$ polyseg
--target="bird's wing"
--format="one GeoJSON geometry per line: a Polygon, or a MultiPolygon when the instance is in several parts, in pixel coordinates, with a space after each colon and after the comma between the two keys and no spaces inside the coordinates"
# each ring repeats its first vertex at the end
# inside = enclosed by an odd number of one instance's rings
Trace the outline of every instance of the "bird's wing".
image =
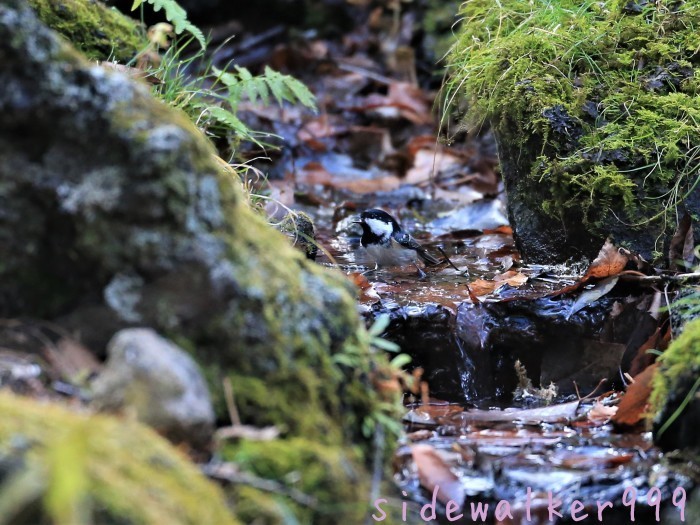
{"type": "Polygon", "coordinates": [[[400,232],[393,235],[395,241],[405,248],[414,250],[425,263],[429,265],[437,265],[440,261],[433,256],[422,246],[416,241],[406,232],[400,232]]]}

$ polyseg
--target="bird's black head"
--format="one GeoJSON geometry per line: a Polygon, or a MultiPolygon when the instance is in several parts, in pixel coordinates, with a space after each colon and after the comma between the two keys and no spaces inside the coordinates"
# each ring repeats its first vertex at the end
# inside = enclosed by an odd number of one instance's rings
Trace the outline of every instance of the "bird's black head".
{"type": "Polygon", "coordinates": [[[378,209],[370,209],[361,213],[359,223],[363,230],[363,235],[361,241],[363,246],[376,243],[386,243],[394,233],[401,231],[401,227],[395,219],[385,211],[378,209]]]}

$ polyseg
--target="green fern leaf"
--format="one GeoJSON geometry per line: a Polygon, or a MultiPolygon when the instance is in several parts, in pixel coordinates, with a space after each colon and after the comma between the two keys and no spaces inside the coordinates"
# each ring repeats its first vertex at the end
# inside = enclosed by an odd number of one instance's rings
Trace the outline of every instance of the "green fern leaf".
{"type": "Polygon", "coordinates": [[[156,13],[162,8],[165,13],[166,19],[173,24],[176,34],[181,34],[184,30],[191,34],[199,43],[202,49],[206,48],[206,40],[201,30],[194,25],[188,20],[186,11],[174,0],[134,0],[132,7],[132,11],[136,9],[145,2],[151,4],[156,13]]]}
{"type": "Polygon", "coordinates": [[[233,130],[246,139],[251,139],[251,131],[235,114],[219,106],[209,106],[203,103],[202,108],[210,118],[219,123],[233,130]]]}
{"type": "Polygon", "coordinates": [[[309,108],[316,109],[315,101],[315,97],[311,91],[301,82],[294,77],[277,72],[266,66],[265,73],[265,77],[274,78],[276,82],[280,82],[284,86],[283,91],[283,98],[288,101],[294,103],[298,102],[309,108]]]}

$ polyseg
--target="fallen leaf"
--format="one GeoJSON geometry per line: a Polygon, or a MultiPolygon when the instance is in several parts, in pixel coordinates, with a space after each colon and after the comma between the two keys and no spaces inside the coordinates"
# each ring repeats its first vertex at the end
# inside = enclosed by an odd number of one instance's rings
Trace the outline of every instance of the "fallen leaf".
{"type": "Polygon", "coordinates": [[[598,255],[591,264],[582,280],[585,281],[591,278],[604,278],[616,275],[623,271],[629,260],[628,255],[624,254],[607,239],[605,242],[598,255]]]}
{"type": "Polygon", "coordinates": [[[297,138],[312,149],[316,151],[325,151],[328,149],[326,144],[321,141],[321,139],[335,136],[346,132],[347,128],[331,123],[328,113],[324,113],[318,117],[310,120],[305,123],[297,133],[297,138]]]}
{"type": "Polygon", "coordinates": [[[656,356],[648,352],[648,350],[656,349],[659,350],[664,350],[665,348],[661,331],[661,327],[658,327],[654,333],[647,339],[637,351],[630,365],[629,374],[633,377],[641,373],[654,362],[656,356]]]}
{"type": "Polygon", "coordinates": [[[511,226],[506,225],[502,225],[494,229],[486,229],[482,232],[485,234],[496,234],[513,235],[513,230],[511,226]]]}
{"type": "Polygon", "coordinates": [[[582,309],[593,303],[611,291],[615,286],[619,280],[619,276],[611,276],[597,283],[593,288],[583,291],[577,299],[571,306],[566,317],[567,320],[576,313],[582,309]]]}
{"type": "Polygon", "coordinates": [[[440,454],[434,447],[424,444],[418,444],[411,446],[412,457],[417,469],[420,483],[426,490],[432,494],[436,487],[438,488],[437,499],[445,505],[450,501],[455,502],[461,508],[466,494],[464,488],[458,478],[452,471],[446,462],[440,454]]]}
{"type": "Polygon", "coordinates": [[[644,415],[647,411],[648,400],[652,390],[652,380],[659,365],[655,363],[636,376],[633,383],[629,385],[619,404],[617,413],[613,416],[612,421],[617,427],[627,428],[636,426],[644,419],[644,415]]]}
{"type": "Polygon", "coordinates": [[[409,82],[390,82],[388,95],[380,95],[375,93],[368,95],[360,105],[349,108],[358,111],[374,111],[386,118],[395,118],[402,117],[417,125],[432,124],[434,120],[431,111],[431,104],[425,92],[409,82]]]}
{"type": "Polygon", "coordinates": [[[390,191],[396,189],[400,186],[400,181],[398,177],[390,175],[373,177],[374,178],[356,178],[350,170],[347,174],[339,173],[332,173],[325,167],[323,163],[315,161],[310,161],[300,168],[295,174],[296,182],[302,184],[308,184],[312,185],[317,184],[334,188],[347,189],[362,194],[383,191],[390,191]]]}
{"type": "MultiPolygon", "coordinates": [[[[432,175],[434,177],[439,173],[445,170],[461,165],[463,161],[457,156],[452,154],[444,148],[439,148],[436,150],[434,146],[428,149],[419,149],[416,153],[413,160],[413,165],[407,172],[404,180],[406,184],[420,184],[429,181],[432,175]]],[[[483,194],[478,194],[483,198],[483,194]]]]}
{"type": "Polygon", "coordinates": [[[358,289],[359,302],[364,303],[369,303],[373,304],[379,302],[381,299],[379,295],[373,286],[363,274],[359,272],[355,272],[348,274],[348,276],[358,289]]]}
{"type": "Polygon", "coordinates": [[[476,296],[480,296],[487,295],[497,290],[501,287],[507,284],[516,288],[524,284],[529,279],[526,275],[513,270],[509,270],[501,274],[494,276],[493,280],[477,279],[469,284],[469,287],[472,293],[476,296]]]}
{"type": "Polygon", "coordinates": [[[587,416],[588,420],[594,423],[599,426],[601,426],[606,423],[616,414],[618,407],[614,406],[607,406],[597,401],[594,406],[588,411],[587,416]]]}
{"type": "Polygon", "coordinates": [[[676,230],[669,244],[669,268],[673,270],[684,270],[691,267],[694,260],[694,240],[692,220],[691,216],[686,212],[679,222],[676,230]]]}

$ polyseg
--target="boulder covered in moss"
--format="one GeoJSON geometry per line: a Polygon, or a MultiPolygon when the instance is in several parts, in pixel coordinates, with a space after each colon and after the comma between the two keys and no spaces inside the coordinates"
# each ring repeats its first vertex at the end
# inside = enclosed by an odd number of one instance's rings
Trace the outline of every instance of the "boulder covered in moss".
{"type": "Polygon", "coordinates": [[[700,454],[700,439],[696,430],[700,427],[700,318],[687,323],[680,335],[659,358],[661,365],[654,377],[652,385],[653,389],[650,400],[651,408],[650,412],[654,417],[654,440],[666,449],[693,447],[700,454]]]}
{"type": "Polygon", "coordinates": [[[616,242],[657,261],[667,253],[676,225],[687,212],[694,221],[695,243],[700,242],[700,197],[698,149],[700,142],[700,33],[700,1],[629,2],[614,0],[587,2],[536,0],[525,4],[517,0],[471,0],[462,4],[460,39],[452,51],[453,90],[469,104],[467,119],[472,127],[488,121],[495,132],[509,203],[509,213],[519,249],[528,262],[551,263],[594,256],[610,234],[616,242]]]}
{"type": "Polygon", "coordinates": [[[57,523],[76,525],[94,523],[196,525],[207,523],[222,525],[234,525],[238,522],[229,511],[221,489],[208,480],[178,451],[153,431],[135,422],[101,415],[79,414],[55,404],[27,399],[0,392],[0,506],[3,522],[21,525],[57,523]]]}
{"type": "Polygon", "coordinates": [[[108,7],[98,0],[29,0],[29,4],[35,11],[42,22],[65,37],[90,59],[97,60],[112,60],[122,63],[128,62],[146,49],[148,44],[143,28],[133,19],[125,16],[116,9],[108,7]]]}
{"type": "MultiPolygon", "coordinates": [[[[204,370],[220,417],[226,417],[221,387],[224,377],[230,377],[242,423],[277,426],[284,438],[302,435],[331,449],[345,468],[336,483],[362,485],[367,476],[360,459],[369,447],[359,438],[361,423],[377,408],[376,393],[368,386],[370,359],[366,334],[357,314],[352,285],[339,273],[314,265],[246,206],[237,174],[223,171],[214,159],[212,146],[184,116],[152,99],[146,87],[89,63],[41,23],[23,1],[9,0],[0,4],[0,193],[0,317],[28,316],[46,318],[81,336],[83,342],[101,356],[110,337],[121,328],[147,325],[193,354],[204,370]],[[353,354],[358,364],[355,368],[341,366],[338,354],[353,354]]],[[[343,508],[333,518],[343,522],[343,508]]]]}

